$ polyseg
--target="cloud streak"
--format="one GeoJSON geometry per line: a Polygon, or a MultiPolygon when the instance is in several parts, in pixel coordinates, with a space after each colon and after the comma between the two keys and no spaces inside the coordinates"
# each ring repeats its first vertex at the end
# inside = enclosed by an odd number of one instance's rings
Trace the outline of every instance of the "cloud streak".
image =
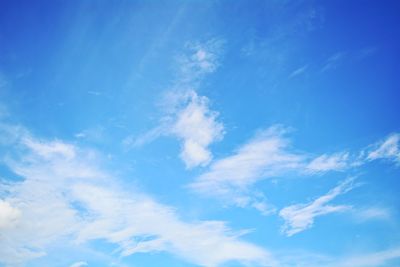
{"type": "Polygon", "coordinates": [[[347,169],[349,166],[349,153],[345,152],[340,152],[342,153],[338,153],[331,155],[324,154],[312,160],[305,168],[306,168],[306,172],[312,174],[321,173],[333,170],[339,171],[347,169]]]}
{"type": "Polygon", "coordinates": [[[392,161],[396,163],[396,165],[400,165],[400,150],[399,146],[400,140],[400,134],[396,133],[389,135],[386,139],[377,143],[373,145],[372,146],[371,150],[368,152],[367,156],[367,160],[371,160],[384,159],[392,161]]]}
{"type": "Polygon", "coordinates": [[[312,202],[307,204],[297,204],[289,206],[284,208],[279,212],[279,216],[284,219],[285,223],[281,231],[288,236],[291,236],[312,227],[314,223],[315,218],[324,215],[332,213],[336,213],[345,211],[349,210],[352,206],[344,205],[328,205],[328,203],[335,199],[338,196],[347,192],[351,190],[355,187],[353,177],[345,180],[326,194],[318,198],[312,202]]]}

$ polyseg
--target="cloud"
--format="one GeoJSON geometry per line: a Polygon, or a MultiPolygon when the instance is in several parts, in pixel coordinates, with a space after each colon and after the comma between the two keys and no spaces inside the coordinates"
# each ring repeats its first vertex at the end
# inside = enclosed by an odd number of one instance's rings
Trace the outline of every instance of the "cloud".
{"type": "Polygon", "coordinates": [[[129,136],[124,139],[122,143],[126,148],[139,147],[151,142],[163,135],[166,135],[168,131],[166,127],[166,125],[161,124],[161,125],[137,137],[133,136],[129,136]]]}
{"type": "Polygon", "coordinates": [[[350,257],[339,262],[331,266],[346,267],[371,267],[382,266],[392,260],[400,258],[400,249],[398,246],[397,248],[393,248],[377,252],[371,253],[367,253],[360,255],[350,257]]]}
{"type": "Polygon", "coordinates": [[[199,96],[193,91],[191,91],[188,98],[187,103],[182,109],[177,112],[175,121],[171,128],[171,133],[173,134],[182,140],[182,150],[180,156],[188,168],[200,165],[204,166],[210,162],[212,157],[211,153],[208,149],[209,144],[221,139],[223,135],[223,125],[217,121],[218,113],[210,110],[208,106],[208,98],[199,96]]]}
{"type": "Polygon", "coordinates": [[[305,65],[293,71],[289,76],[289,78],[292,78],[302,74],[307,70],[308,66],[309,65],[305,65]]]}
{"type": "Polygon", "coordinates": [[[42,142],[33,140],[31,137],[27,137],[22,140],[22,142],[25,146],[44,159],[51,159],[55,157],[60,157],[68,159],[71,159],[75,157],[76,153],[74,146],[57,141],[47,142],[42,142]]]}
{"type": "Polygon", "coordinates": [[[253,185],[261,180],[271,178],[281,178],[290,175],[306,176],[315,175],[321,175],[332,171],[343,172],[353,168],[362,167],[367,161],[383,158],[398,162],[400,158],[399,142],[400,134],[393,134],[383,141],[360,153],[351,153],[344,151],[311,157],[309,153],[297,151],[290,146],[290,141],[286,136],[289,130],[278,124],[258,133],[257,135],[246,143],[242,145],[230,155],[213,161],[205,172],[196,177],[187,187],[205,196],[217,198],[228,204],[232,204],[239,207],[250,207],[258,209],[264,214],[272,213],[275,209],[272,205],[268,204],[267,199],[263,194],[255,189],[253,185]]]}
{"type": "Polygon", "coordinates": [[[331,267],[368,267],[389,266],[390,262],[394,260],[400,259],[400,247],[395,247],[373,252],[367,252],[344,256],[337,256],[333,257],[321,254],[312,253],[308,251],[301,250],[297,251],[286,251],[278,253],[280,259],[279,266],[286,267],[290,267],[294,266],[299,267],[318,267],[322,266],[331,267]]]}
{"type": "Polygon", "coordinates": [[[87,262],[81,261],[79,262],[77,262],[69,266],[72,267],[79,267],[88,266],[87,262]]]}
{"type": "Polygon", "coordinates": [[[11,227],[15,225],[20,216],[20,212],[17,208],[13,207],[7,202],[0,199],[0,230],[3,229],[11,227]]]}
{"type": "Polygon", "coordinates": [[[334,54],[327,59],[325,65],[322,67],[321,72],[324,72],[333,69],[337,68],[337,65],[338,67],[340,61],[343,60],[344,56],[345,56],[345,52],[338,52],[334,54]]]}
{"type": "Polygon", "coordinates": [[[205,166],[212,160],[212,154],[208,147],[213,143],[222,139],[224,132],[224,128],[222,123],[217,121],[218,113],[210,109],[209,104],[209,99],[204,96],[200,96],[195,89],[198,85],[199,81],[207,74],[214,72],[218,65],[218,57],[223,42],[221,40],[213,39],[204,43],[189,43],[185,46],[189,52],[178,57],[179,72],[178,77],[171,90],[167,91],[160,104],[163,108],[164,114],[160,120],[160,124],[149,131],[137,137],[129,136],[123,140],[124,147],[139,147],[156,139],[161,136],[173,136],[181,141],[181,151],[180,156],[188,169],[198,166],[205,166]]]}
{"type": "Polygon", "coordinates": [[[398,166],[400,163],[400,150],[399,146],[400,138],[400,134],[396,133],[389,136],[384,140],[374,145],[372,145],[372,149],[367,154],[367,160],[387,159],[392,161],[396,163],[398,166]]]}
{"type": "Polygon", "coordinates": [[[222,123],[218,121],[218,113],[210,109],[209,104],[209,99],[204,96],[200,96],[193,90],[185,90],[183,91],[170,91],[165,97],[163,102],[167,108],[167,115],[162,118],[160,125],[137,138],[129,138],[124,141],[126,145],[140,146],[157,138],[162,135],[175,137],[181,141],[181,150],[180,157],[184,162],[187,168],[192,168],[198,166],[205,166],[212,160],[212,154],[209,148],[211,144],[222,139],[224,132],[224,127],[222,123]]]}
{"type": "Polygon", "coordinates": [[[278,214],[284,219],[285,223],[282,230],[287,236],[291,236],[312,227],[316,217],[324,215],[331,213],[341,212],[349,210],[352,206],[342,205],[326,205],[338,196],[347,192],[351,190],[355,187],[353,178],[349,178],[340,183],[340,184],[328,192],[327,194],[320,197],[308,204],[298,204],[289,206],[282,209],[278,214]]]}
{"type": "Polygon", "coordinates": [[[13,227],[1,227],[0,252],[0,262],[9,265],[19,265],[37,257],[45,256],[48,249],[57,242],[61,242],[67,246],[83,246],[93,240],[105,240],[119,247],[118,254],[124,257],[140,252],[144,253],[162,251],[171,253],[191,263],[203,266],[217,266],[229,261],[235,261],[269,266],[276,264],[269,252],[262,248],[241,240],[241,234],[230,230],[224,222],[216,221],[184,222],[173,208],[159,203],[150,196],[133,189],[127,190],[120,180],[101,167],[102,158],[101,154],[60,141],[39,140],[31,136],[22,135],[16,142],[18,146],[11,146],[16,150],[5,163],[15,173],[23,177],[23,181],[4,183],[1,187],[0,217],[2,225],[8,225],[12,223],[13,227]]]}
{"type": "Polygon", "coordinates": [[[250,206],[254,205],[254,197],[248,197],[247,192],[250,186],[263,178],[276,176],[289,171],[298,169],[302,164],[303,160],[303,156],[290,152],[288,149],[289,142],[283,135],[288,131],[280,126],[273,126],[259,134],[237,150],[233,155],[214,161],[211,165],[208,171],[197,177],[194,182],[189,185],[190,188],[202,194],[220,197],[226,200],[233,201],[239,206],[250,206]]]}
{"type": "Polygon", "coordinates": [[[198,42],[191,42],[186,44],[186,48],[187,52],[183,54],[178,57],[177,62],[179,66],[179,75],[177,83],[180,84],[190,84],[192,85],[204,77],[204,75],[211,73],[215,71],[219,65],[218,58],[222,51],[223,41],[219,39],[211,39],[206,42],[202,43],[198,42]]]}
{"type": "Polygon", "coordinates": [[[238,240],[234,233],[229,230],[224,223],[209,221],[205,222],[189,223],[182,222],[171,208],[160,204],[146,196],[138,195],[130,197],[122,192],[118,192],[102,187],[84,184],[78,184],[73,188],[75,199],[90,211],[92,220],[85,224],[79,233],[78,242],[82,242],[94,239],[105,239],[109,242],[119,244],[122,256],[127,256],[138,252],[165,251],[172,253],[190,262],[203,266],[217,266],[227,261],[234,260],[248,262],[266,262],[270,256],[266,251],[251,244],[238,240]]]}
{"type": "Polygon", "coordinates": [[[331,155],[324,154],[312,160],[306,167],[306,172],[311,173],[309,174],[316,173],[321,173],[334,170],[336,171],[340,171],[344,170],[349,167],[350,163],[349,158],[349,153],[345,152],[340,152],[342,153],[338,153],[331,155]]]}
{"type": "Polygon", "coordinates": [[[392,214],[391,210],[387,208],[383,207],[366,207],[368,208],[364,208],[354,211],[354,215],[355,219],[359,222],[363,222],[373,220],[388,220],[391,218],[392,214]]]}

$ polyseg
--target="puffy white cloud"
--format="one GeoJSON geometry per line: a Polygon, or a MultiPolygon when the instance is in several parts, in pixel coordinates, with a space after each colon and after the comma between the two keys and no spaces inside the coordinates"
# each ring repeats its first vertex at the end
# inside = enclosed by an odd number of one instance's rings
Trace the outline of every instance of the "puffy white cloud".
{"type": "Polygon", "coordinates": [[[182,146],[181,157],[188,168],[200,165],[206,165],[211,161],[212,155],[208,148],[209,145],[214,142],[221,139],[223,135],[223,125],[217,121],[217,117],[218,113],[210,110],[208,106],[208,98],[199,96],[193,91],[191,91],[186,105],[176,113],[176,118],[171,128],[171,133],[175,135],[182,140],[182,146]]]}
{"type": "Polygon", "coordinates": [[[327,204],[338,196],[352,190],[355,186],[353,182],[354,180],[353,178],[349,178],[342,182],[337,186],[331,190],[326,194],[318,198],[312,202],[308,204],[298,204],[289,206],[282,209],[278,214],[286,221],[282,229],[282,230],[287,236],[291,236],[312,227],[313,224],[316,217],[324,215],[331,213],[342,212],[350,209],[352,206],[344,205],[329,205],[327,204]]]}
{"type": "Polygon", "coordinates": [[[218,113],[210,109],[208,97],[200,96],[193,90],[185,90],[183,91],[170,91],[164,98],[163,103],[166,107],[167,115],[162,118],[160,125],[137,138],[129,138],[125,140],[125,145],[139,146],[151,141],[160,136],[160,135],[173,136],[181,141],[181,150],[180,157],[184,162],[187,168],[192,168],[198,166],[205,166],[212,160],[212,154],[209,148],[211,144],[222,139],[224,132],[224,128],[222,123],[218,121],[218,113]]]}
{"type": "Polygon", "coordinates": [[[0,229],[12,227],[14,225],[15,225],[20,216],[20,211],[16,208],[12,206],[7,202],[0,199],[0,229]]]}

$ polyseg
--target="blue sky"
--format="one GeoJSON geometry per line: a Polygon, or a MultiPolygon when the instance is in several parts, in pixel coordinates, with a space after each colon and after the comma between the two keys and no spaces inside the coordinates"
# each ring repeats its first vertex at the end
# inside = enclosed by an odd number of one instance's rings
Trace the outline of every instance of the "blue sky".
{"type": "Polygon", "coordinates": [[[400,266],[400,213],[399,180],[400,162],[399,85],[400,5],[395,1],[40,1],[1,1],[0,6],[0,266],[101,266],[193,266],[220,267],[253,266],[296,267],[330,266],[335,267],[400,266]]]}

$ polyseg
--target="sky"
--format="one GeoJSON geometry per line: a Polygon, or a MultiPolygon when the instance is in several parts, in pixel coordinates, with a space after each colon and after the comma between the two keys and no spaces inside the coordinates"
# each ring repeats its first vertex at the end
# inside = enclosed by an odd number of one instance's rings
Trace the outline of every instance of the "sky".
{"type": "Polygon", "coordinates": [[[52,1],[2,0],[0,4],[0,266],[57,267],[107,266],[122,267],[196,267],[259,267],[391,267],[400,266],[400,104],[399,79],[400,63],[400,5],[398,1],[243,1],[210,0],[200,1],[157,0],[151,1],[52,1]]]}

